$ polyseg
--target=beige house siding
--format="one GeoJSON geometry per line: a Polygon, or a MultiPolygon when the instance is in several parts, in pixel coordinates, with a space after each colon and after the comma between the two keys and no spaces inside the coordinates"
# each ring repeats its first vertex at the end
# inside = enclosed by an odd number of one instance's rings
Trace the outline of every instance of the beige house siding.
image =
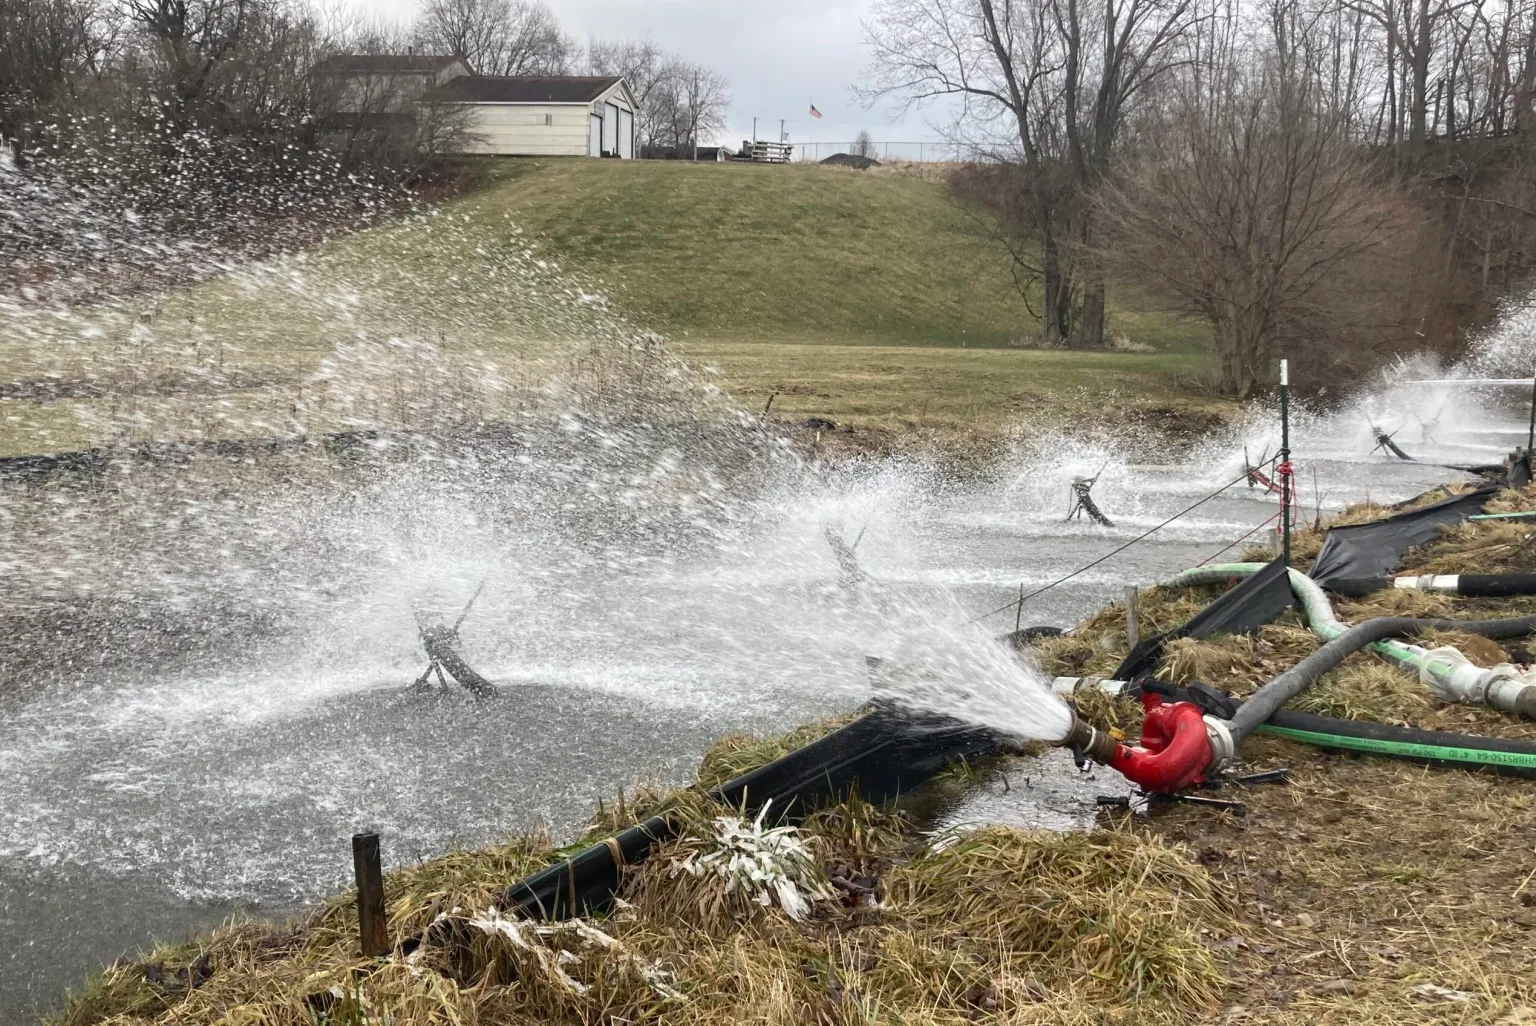
{"type": "MultiPolygon", "coordinates": [[[[617,138],[617,126],[621,124],[633,139],[635,107],[626,84],[620,82],[591,103],[462,103],[469,113],[464,127],[466,139],[460,152],[475,155],[513,156],[600,156],[593,151],[595,115],[605,118],[604,148],[617,138]]],[[[625,157],[636,156],[634,144],[626,142],[621,148],[625,157]]]]}
{"type": "Polygon", "coordinates": [[[473,104],[466,130],[470,137],[464,148],[466,153],[486,155],[586,156],[588,152],[589,112],[587,105],[554,104],[544,105],[520,104],[473,104]]]}

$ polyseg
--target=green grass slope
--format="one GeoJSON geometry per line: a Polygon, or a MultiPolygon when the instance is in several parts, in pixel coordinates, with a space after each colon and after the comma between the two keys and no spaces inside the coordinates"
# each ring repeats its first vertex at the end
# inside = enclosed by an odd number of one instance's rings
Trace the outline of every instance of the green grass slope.
{"type": "Polygon", "coordinates": [[[622,305],[638,319],[668,334],[764,341],[1001,345],[1033,335],[1035,323],[1013,284],[1007,262],[982,249],[970,220],[940,185],[910,177],[876,176],[815,167],[657,162],[569,161],[510,168],[517,177],[493,186],[482,201],[488,209],[506,213],[576,269],[605,279],[622,305]]]}
{"type": "MultiPolygon", "coordinates": [[[[1039,324],[1016,289],[1005,250],[984,238],[975,218],[939,183],[916,177],[798,165],[702,164],[584,160],[504,163],[491,170],[491,187],[472,203],[488,214],[506,214],[578,271],[604,279],[623,308],[647,325],[677,336],[763,341],[999,346],[1032,340],[1039,324]]],[[[1157,345],[1188,349],[1190,326],[1118,310],[1116,328],[1157,345]]]]}
{"type": "Polygon", "coordinates": [[[854,172],[821,167],[572,160],[503,162],[487,167],[487,188],[465,202],[479,221],[511,220],[546,254],[602,289],[627,317],[670,336],[689,358],[719,368],[724,384],[749,407],[774,394],[777,411],[890,426],[997,427],[1050,410],[1099,404],[1109,397],[1139,396],[1147,404],[1208,406],[1190,392],[1205,367],[1200,326],[1123,304],[1111,306],[1111,330],[1150,351],[1089,353],[1021,348],[1038,333],[1038,322],[1014,284],[1008,255],[941,183],[910,175],[854,172]]]}

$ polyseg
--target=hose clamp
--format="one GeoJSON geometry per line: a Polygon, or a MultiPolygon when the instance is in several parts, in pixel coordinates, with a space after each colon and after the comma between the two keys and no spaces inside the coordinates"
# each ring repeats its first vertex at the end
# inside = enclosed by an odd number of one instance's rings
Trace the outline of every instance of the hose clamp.
{"type": "Polygon", "coordinates": [[[1211,772],[1220,771],[1232,762],[1235,756],[1236,745],[1228,724],[1223,720],[1211,715],[1207,715],[1203,717],[1211,747],[1213,756],[1210,768],[1211,772]]]}

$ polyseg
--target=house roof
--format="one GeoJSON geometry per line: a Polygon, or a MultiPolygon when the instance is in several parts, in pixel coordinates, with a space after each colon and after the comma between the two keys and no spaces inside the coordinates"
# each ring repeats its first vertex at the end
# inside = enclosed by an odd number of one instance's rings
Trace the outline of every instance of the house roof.
{"type": "Polygon", "coordinates": [[[323,72],[358,74],[427,74],[442,71],[463,58],[451,55],[397,55],[338,54],[325,58],[316,65],[316,70],[323,72]]]}
{"type": "Polygon", "coordinates": [[[502,77],[477,76],[456,78],[429,92],[423,99],[449,103],[576,104],[593,102],[624,80],[618,76],[502,77]]]}

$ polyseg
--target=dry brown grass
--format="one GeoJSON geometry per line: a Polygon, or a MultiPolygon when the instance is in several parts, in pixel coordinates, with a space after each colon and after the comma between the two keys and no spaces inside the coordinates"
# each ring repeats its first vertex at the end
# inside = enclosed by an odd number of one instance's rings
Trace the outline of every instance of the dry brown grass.
{"type": "Polygon", "coordinates": [[[781,736],[767,736],[741,733],[724,736],[706,752],[696,773],[697,784],[706,789],[714,788],[754,768],[764,765],[845,725],[854,719],[854,715],[843,715],[815,721],[781,736]]]}
{"type": "MultiPolygon", "coordinates": [[[[556,856],[542,838],[515,842],[495,851],[458,855],[387,876],[392,940],[426,932],[416,955],[373,961],[356,956],[354,914],[344,897],[291,928],[228,927],[201,941],[112,967],[56,1021],[60,1026],[236,1023],[268,1026],[314,1024],[666,1023],[967,1023],[978,1019],[1028,1023],[1188,1022],[1215,1009],[1230,957],[1208,941],[1232,931],[1230,904],[1187,849],[1127,830],[1079,836],[989,830],[934,847],[900,815],[854,799],[811,816],[801,829],[828,883],[807,921],[793,922],[778,909],[735,900],[678,869],[699,841],[674,841],[627,875],[620,909],[608,919],[558,924],[505,923],[490,912],[496,888],[556,856]],[[875,903],[831,886],[844,878],[875,880],[875,903]]],[[[689,811],[685,834],[699,838],[722,809],[701,804],[689,811]]]]}

